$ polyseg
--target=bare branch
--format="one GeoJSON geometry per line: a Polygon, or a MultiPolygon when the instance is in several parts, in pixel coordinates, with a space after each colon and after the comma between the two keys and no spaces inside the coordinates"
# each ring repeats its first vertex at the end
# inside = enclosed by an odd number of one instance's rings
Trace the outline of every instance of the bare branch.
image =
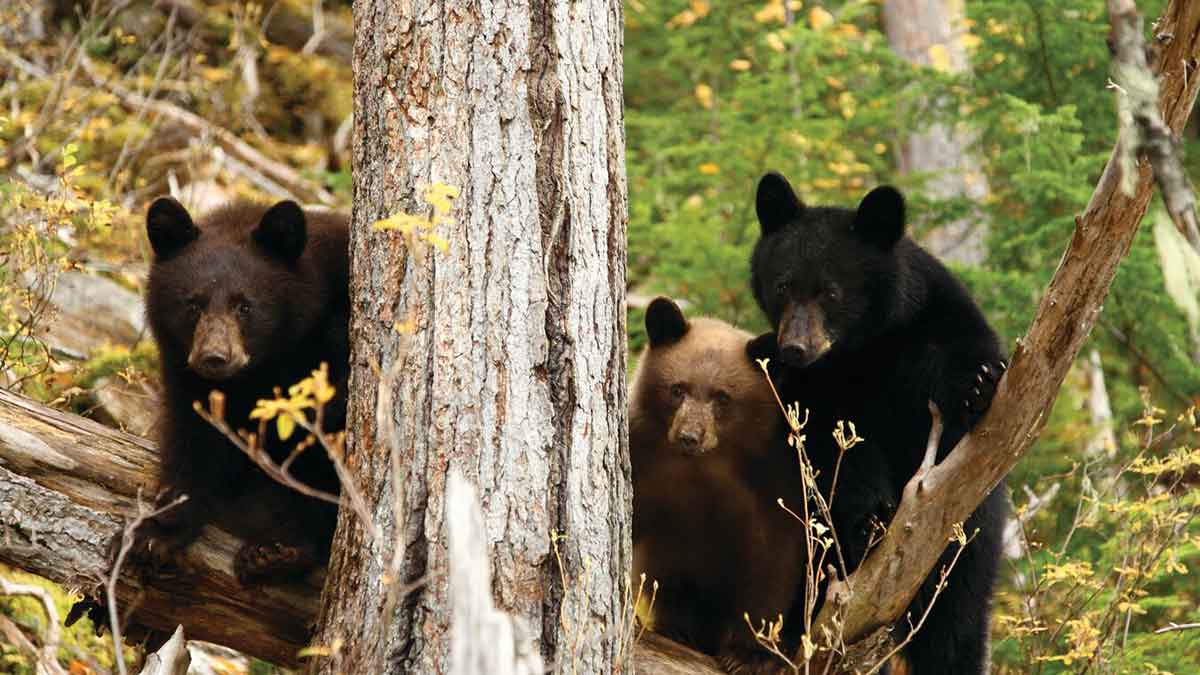
{"type": "Polygon", "coordinates": [[[1176,631],[1183,631],[1196,629],[1200,629],[1200,622],[1194,623],[1178,624],[1174,622],[1170,622],[1167,626],[1154,630],[1155,634],[1159,634],[1176,631]]]}
{"type": "Polygon", "coordinates": [[[122,531],[121,542],[116,558],[105,585],[105,595],[109,618],[109,625],[112,635],[115,655],[114,659],[121,675],[128,675],[123,656],[124,650],[122,627],[119,616],[117,587],[121,569],[127,555],[135,543],[135,533],[142,523],[165,513],[186,501],[187,496],[183,495],[158,509],[144,510],[139,494],[137,516],[125,524],[122,531]]]}
{"type": "MultiPolygon", "coordinates": [[[[57,662],[57,653],[61,638],[61,631],[59,617],[53,599],[45,589],[39,586],[28,584],[18,584],[0,576],[0,596],[24,596],[36,599],[46,615],[46,626],[41,649],[36,649],[26,638],[22,644],[28,649],[32,650],[38,661],[37,670],[40,675],[65,675],[66,671],[57,662]]],[[[6,627],[0,627],[0,632],[8,633],[15,629],[20,638],[25,638],[15,626],[8,630],[2,630],[6,627]]],[[[10,638],[17,642],[17,635],[10,638]]]]}
{"type": "MultiPolygon", "coordinates": [[[[1200,226],[1197,221],[1195,196],[1177,153],[1175,135],[1159,113],[1159,84],[1147,60],[1143,32],[1143,20],[1133,0],[1108,0],[1107,4],[1111,26],[1110,43],[1114,58],[1113,71],[1123,114],[1121,136],[1129,142],[1123,149],[1122,163],[1127,173],[1125,187],[1131,197],[1135,157],[1144,152],[1150,162],[1167,210],[1176,226],[1196,251],[1200,253],[1200,226]]],[[[1174,34],[1164,30],[1157,35],[1161,43],[1174,40],[1174,34]]],[[[1183,63],[1185,74],[1191,74],[1193,59],[1183,63]]]]}
{"type": "Polygon", "coordinates": [[[144,666],[139,675],[186,675],[191,661],[190,655],[187,649],[182,624],[175,629],[170,639],[156,652],[147,656],[144,666]]]}
{"type": "MultiPolygon", "coordinates": [[[[109,82],[106,89],[125,105],[135,110],[152,112],[186,128],[199,136],[210,138],[231,157],[251,166],[265,177],[283,187],[301,200],[333,204],[335,200],[332,194],[319,185],[301,176],[298,172],[284,164],[269,158],[227,130],[211,124],[199,116],[163,100],[147,98],[109,82]]],[[[103,79],[89,59],[82,55],[81,62],[84,71],[97,83],[103,79]]]]}

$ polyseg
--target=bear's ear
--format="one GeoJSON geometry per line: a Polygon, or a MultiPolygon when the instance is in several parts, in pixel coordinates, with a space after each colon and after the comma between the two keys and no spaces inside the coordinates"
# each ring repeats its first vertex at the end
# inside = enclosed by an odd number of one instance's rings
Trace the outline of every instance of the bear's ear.
{"type": "Polygon", "coordinates": [[[905,205],[903,196],[896,188],[889,186],[879,186],[865,196],[859,206],[855,217],[853,229],[860,238],[885,250],[889,250],[903,237],[905,222],[905,205]]]}
{"type": "Polygon", "coordinates": [[[659,297],[652,301],[647,310],[645,324],[651,348],[655,348],[676,342],[685,335],[689,328],[688,323],[678,305],[667,297],[659,297]]]}
{"type": "Polygon", "coordinates": [[[756,197],[756,209],[763,236],[768,235],[795,220],[801,215],[805,207],[793,190],[787,179],[777,172],[770,172],[762,177],[758,185],[756,197]]]}
{"type": "Polygon", "coordinates": [[[293,201],[287,200],[278,203],[270,208],[263,216],[253,235],[254,241],[269,253],[289,264],[295,262],[303,252],[306,244],[306,220],[303,210],[293,201]]]}
{"type": "Polygon", "coordinates": [[[169,197],[161,197],[153,202],[147,212],[146,225],[147,235],[157,259],[166,259],[197,238],[199,232],[187,211],[178,201],[169,197]]]}
{"type": "Polygon", "coordinates": [[[745,348],[747,357],[757,366],[757,361],[764,359],[774,359],[778,351],[776,332],[767,332],[748,341],[745,348]]]}

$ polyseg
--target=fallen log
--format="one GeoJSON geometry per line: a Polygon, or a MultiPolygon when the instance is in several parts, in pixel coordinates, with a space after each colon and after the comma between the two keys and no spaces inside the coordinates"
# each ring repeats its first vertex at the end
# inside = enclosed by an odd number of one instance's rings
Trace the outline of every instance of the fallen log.
{"type": "MultiPolygon", "coordinates": [[[[119,533],[125,519],[136,512],[138,495],[151,495],[157,450],[150,441],[42,405],[0,388],[0,562],[99,597],[106,575],[108,542],[119,533]]],[[[122,616],[143,627],[170,634],[181,624],[189,638],[212,642],[291,668],[302,664],[297,652],[307,646],[317,611],[323,573],[315,573],[303,584],[247,590],[239,585],[232,571],[233,556],[241,544],[232,535],[208,526],[198,541],[189,548],[183,573],[170,580],[155,580],[144,585],[130,574],[122,574],[116,589],[122,616]]],[[[722,672],[712,659],[648,632],[636,645],[633,658],[639,673],[716,675],[722,672]]]]}
{"type": "MultiPolygon", "coordinates": [[[[107,573],[107,547],[128,515],[136,512],[138,494],[152,495],[156,450],[151,442],[45,406],[0,389],[0,562],[97,596],[107,573]]],[[[210,526],[189,550],[184,575],[143,585],[129,575],[123,575],[117,586],[122,616],[131,614],[136,624],[169,634],[181,623],[190,638],[215,642],[282,665],[299,666],[297,651],[306,645],[320,594],[319,578],[302,585],[249,590],[241,588],[232,572],[232,559],[240,543],[230,535],[210,526]]]]}

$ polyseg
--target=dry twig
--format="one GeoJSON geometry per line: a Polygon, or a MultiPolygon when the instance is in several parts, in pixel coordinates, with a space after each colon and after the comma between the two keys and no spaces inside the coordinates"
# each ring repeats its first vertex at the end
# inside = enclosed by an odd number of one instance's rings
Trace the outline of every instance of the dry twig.
{"type": "MultiPolygon", "coordinates": [[[[30,584],[17,584],[0,575],[0,596],[23,596],[30,597],[38,601],[46,616],[46,626],[40,650],[35,647],[14,624],[0,626],[0,633],[4,633],[12,640],[20,644],[26,649],[31,651],[38,660],[37,671],[39,675],[65,675],[66,671],[58,664],[57,653],[61,638],[61,625],[53,599],[44,588],[30,584]]],[[[8,619],[0,614],[0,619],[8,619]]]]}

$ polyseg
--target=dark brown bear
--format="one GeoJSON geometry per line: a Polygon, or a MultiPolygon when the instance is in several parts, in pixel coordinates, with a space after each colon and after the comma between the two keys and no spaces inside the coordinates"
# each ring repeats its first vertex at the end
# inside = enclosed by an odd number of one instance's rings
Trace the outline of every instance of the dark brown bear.
{"type": "Polygon", "coordinates": [[[630,440],[634,494],[633,523],[635,579],[643,573],[660,584],[649,621],[655,631],[717,657],[732,673],[778,665],[774,657],[757,645],[744,618],[773,620],[789,611],[805,567],[801,524],[777,505],[778,497],[790,502],[801,492],[799,468],[794,452],[780,449],[772,442],[781,412],[761,370],[747,355],[746,346],[752,336],[723,322],[706,318],[686,320],[675,302],[659,297],[649,306],[645,322],[650,342],[635,372],[630,403],[630,440]]]}
{"type": "MultiPolygon", "coordinates": [[[[225,419],[232,428],[255,429],[248,415],[259,399],[273,399],[273,390],[295,384],[325,362],[338,395],[325,407],[325,430],[341,430],[345,423],[345,387],[348,364],[348,222],[344,215],[303,209],[289,200],[268,207],[239,201],[194,221],[181,204],[167,197],[154,202],[147,213],[147,232],[154,254],[148,280],[147,319],[159,346],[164,397],[158,500],[161,505],[185,493],[189,499],[139,529],[140,550],[152,567],[171,566],[204,525],[215,522],[246,541],[235,560],[235,571],[242,584],[281,580],[302,574],[327,558],[337,508],[277,484],[192,409],[195,401],[207,404],[210,391],[217,389],[225,394],[225,419]]],[[[337,494],[339,485],[333,468],[323,449],[316,445],[303,452],[290,469],[294,476],[311,487],[337,494]]],[[[264,445],[278,464],[306,434],[296,432],[284,443],[270,424],[264,445]]]]}

